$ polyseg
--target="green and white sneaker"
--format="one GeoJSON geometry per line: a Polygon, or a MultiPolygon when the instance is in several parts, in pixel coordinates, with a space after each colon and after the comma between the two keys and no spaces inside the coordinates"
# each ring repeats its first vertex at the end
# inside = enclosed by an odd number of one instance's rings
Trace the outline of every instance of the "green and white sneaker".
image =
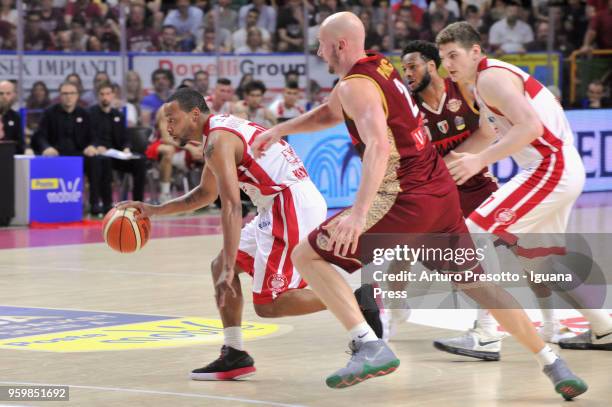
{"type": "Polygon", "coordinates": [[[549,378],[555,387],[556,392],[562,395],[565,400],[570,400],[587,391],[588,385],[581,379],[575,375],[561,358],[557,358],[555,362],[544,367],[543,371],[549,378]]]}
{"type": "Polygon", "coordinates": [[[389,374],[395,371],[401,362],[383,340],[380,339],[376,341],[362,342],[350,341],[349,346],[351,353],[351,358],[346,367],[339,370],[326,379],[327,386],[331,388],[345,388],[362,382],[368,379],[389,374]]]}

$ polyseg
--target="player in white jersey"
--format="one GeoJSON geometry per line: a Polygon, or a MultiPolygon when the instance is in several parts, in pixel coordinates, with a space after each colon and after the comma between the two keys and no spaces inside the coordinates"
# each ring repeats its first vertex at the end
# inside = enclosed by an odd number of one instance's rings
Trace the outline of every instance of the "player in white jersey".
{"type": "MultiPolygon", "coordinates": [[[[456,182],[460,185],[483,168],[511,155],[522,170],[479,206],[468,218],[468,228],[475,233],[494,233],[507,243],[517,255],[527,270],[537,270],[547,258],[564,253],[564,243],[554,238],[546,242],[548,235],[565,233],[570,211],[574,202],[581,193],[585,178],[585,172],[580,157],[573,145],[573,135],[563,110],[552,94],[535,79],[515,66],[496,60],[486,58],[482,53],[479,35],[468,23],[460,22],[449,25],[438,36],[436,40],[444,66],[454,81],[472,84],[481,113],[496,132],[499,141],[476,153],[455,154],[455,160],[449,164],[449,169],[456,182]],[[520,233],[546,233],[537,239],[524,240],[516,235],[520,233]]],[[[590,323],[592,331],[576,337],[559,341],[562,347],[612,350],[612,320],[605,311],[598,309],[580,309],[590,323]]],[[[578,289],[557,292],[574,303],[585,304],[578,289]]],[[[555,357],[544,366],[544,371],[555,381],[554,371],[561,360],[555,357]]]]}
{"type": "Polygon", "coordinates": [[[191,377],[195,380],[226,380],[240,378],[255,373],[254,360],[243,350],[241,328],[243,299],[238,274],[244,271],[253,277],[253,300],[256,313],[263,317],[276,317],[309,314],[326,308],[311,290],[301,290],[307,285],[293,266],[291,259],[293,248],[326,218],[327,210],[325,200],[310,179],[300,159],[289,144],[284,142],[274,146],[265,156],[257,159],[253,157],[250,145],[265,129],[254,123],[229,115],[211,115],[203,98],[198,92],[185,88],[177,90],[163,107],[167,122],[168,132],[177,142],[184,143],[197,140],[203,143],[205,164],[200,185],[185,195],[158,206],[135,202],[121,203],[118,208],[137,207],[146,216],[173,214],[197,209],[212,203],[219,194],[222,204],[223,249],[211,264],[218,308],[224,327],[224,344],[219,358],[205,367],[193,371],[191,377]],[[242,218],[240,189],[247,193],[257,207],[258,215],[241,230],[242,218]]]}

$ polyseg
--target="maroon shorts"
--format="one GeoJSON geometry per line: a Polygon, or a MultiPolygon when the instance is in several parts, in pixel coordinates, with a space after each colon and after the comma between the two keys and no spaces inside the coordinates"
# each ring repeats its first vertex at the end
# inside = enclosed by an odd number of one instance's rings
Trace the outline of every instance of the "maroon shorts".
{"type": "Polygon", "coordinates": [[[478,184],[463,188],[459,187],[459,192],[461,208],[464,216],[467,219],[472,212],[498,189],[498,185],[494,178],[486,177],[480,177],[478,184]]]}
{"type": "MultiPolygon", "coordinates": [[[[311,246],[323,259],[351,273],[359,269],[363,266],[362,260],[368,261],[368,258],[360,258],[362,249],[370,244],[363,246],[364,238],[372,239],[372,234],[450,234],[467,237],[467,241],[460,244],[473,247],[460,207],[457,189],[453,189],[451,193],[443,196],[437,196],[405,193],[394,196],[377,195],[366,219],[366,231],[360,238],[358,247],[354,254],[348,253],[346,257],[334,255],[333,250],[327,250],[327,245],[329,234],[322,227],[338,216],[346,216],[352,208],[347,208],[327,220],[309,234],[308,239],[311,246]],[[390,196],[394,200],[390,202],[385,202],[390,196]]],[[[393,244],[381,235],[381,244],[386,246],[393,244]]],[[[453,244],[457,244],[455,239],[453,244]]]]}

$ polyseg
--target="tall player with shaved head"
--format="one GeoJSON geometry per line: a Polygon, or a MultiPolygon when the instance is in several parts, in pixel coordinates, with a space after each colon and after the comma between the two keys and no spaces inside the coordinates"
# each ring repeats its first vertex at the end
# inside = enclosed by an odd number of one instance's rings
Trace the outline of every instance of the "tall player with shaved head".
{"type": "MultiPolygon", "coordinates": [[[[331,93],[327,102],[308,113],[280,124],[259,135],[251,145],[256,156],[285,135],[321,130],[344,121],[348,127],[351,138],[362,159],[363,175],[353,206],[340,212],[309,234],[307,241],[301,241],[292,253],[293,263],[318,296],[349,333],[351,358],[347,366],[330,375],[326,381],[328,387],[339,388],[350,386],[371,378],[392,373],[400,362],[384,341],[378,338],[365,320],[351,289],[343,277],[332,265],[338,266],[351,273],[362,267],[358,252],[364,233],[439,233],[460,234],[468,232],[459,203],[458,191],[444,163],[424,132],[419,110],[396,70],[387,59],[377,54],[367,54],[364,50],[364,26],[353,13],[344,12],[331,15],[320,25],[318,54],[341,79],[331,93]]],[[[465,292],[494,314],[495,318],[526,347],[535,354],[546,347],[522,309],[507,309],[515,305],[503,290],[489,291],[478,288],[465,292]],[[501,301],[502,296],[506,310],[489,306],[493,297],[501,301]]],[[[564,388],[563,395],[570,398],[585,391],[587,386],[567,368],[555,377],[554,383],[564,388]]]]}

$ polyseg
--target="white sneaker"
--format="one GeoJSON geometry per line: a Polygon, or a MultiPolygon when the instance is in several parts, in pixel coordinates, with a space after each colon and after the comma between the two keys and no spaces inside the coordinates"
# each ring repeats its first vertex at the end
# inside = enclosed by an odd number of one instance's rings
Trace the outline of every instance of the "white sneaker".
{"type": "Polygon", "coordinates": [[[406,322],[409,318],[411,314],[411,309],[401,308],[399,309],[387,309],[385,310],[389,317],[389,327],[388,332],[389,330],[388,340],[391,340],[396,334],[398,330],[400,325],[406,322]]]}
{"type": "Polygon", "coordinates": [[[574,337],[576,334],[568,328],[558,323],[545,323],[537,329],[538,333],[542,339],[546,342],[554,344],[558,344],[560,340],[574,337]]]}
{"type": "Polygon", "coordinates": [[[476,358],[489,361],[496,361],[500,360],[501,343],[503,335],[492,336],[479,328],[472,328],[463,335],[458,337],[434,340],[433,344],[435,348],[449,353],[476,358]]]}
{"type": "Polygon", "coordinates": [[[173,199],[171,193],[161,193],[159,196],[159,200],[160,204],[162,204],[169,201],[173,199]]]}
{"type": "Polygon", "coordinates": [[[612,331],[599,335],[596,334],[590,330],[571,338],[560,340],[558,345],[563,349],[590,350],[603,350],[612,351],[612,331]]]}

